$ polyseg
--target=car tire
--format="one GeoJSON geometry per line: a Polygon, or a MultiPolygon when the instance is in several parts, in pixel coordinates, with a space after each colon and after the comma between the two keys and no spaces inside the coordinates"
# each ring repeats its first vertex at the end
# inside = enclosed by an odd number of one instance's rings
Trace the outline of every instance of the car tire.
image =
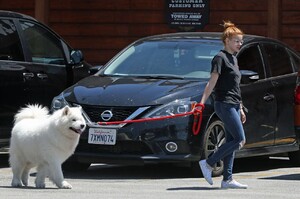
{"type": "Polygon", "coordinates": [[[78,172],[81,171],[85,171],[89,168],[91,164],[89,163],[82,163],[75,161],[66,161],[66,162],[62,164],[62,170],[65,171],[69,171],[74,172],[74,171],[78,172]]]}
{"type": "MultiPolygon", "coordinates": [[[[201,135],[202,144],[201,142],[202,152],[201,159],[206,159],[214,152],[219,149],[219,148],[225,141],[225,130],[223,122],[222,122],[218,119],[213,119],[209,124],[203,135],[202,137],[201,135]]],[[[212,175],[213,177],[219,176],[223,174],[224,166],[223,161],[220,161],[214,165],[212,175]]],[[[194,176],[198,177],[202,176],[202,174],[199,164],[198,160],[197,162],[191,162],[191,170],[194,176]]]]}
{"type": "MultiPolygon", "coordinates": [[[[211,121],[204,134],[203,141],[203,151],[201,160],[202,159],[206,159],[210,156],[216,151],[217,151],[222,144],[225,143],[225,130],[223,122],[218,119],[214,119],[216,120],[211,121]]],[[[222,175],[224,169],[224,165],[222,160],[214,164],[213,169],[212,176],[218,176],[222,175]]]]}

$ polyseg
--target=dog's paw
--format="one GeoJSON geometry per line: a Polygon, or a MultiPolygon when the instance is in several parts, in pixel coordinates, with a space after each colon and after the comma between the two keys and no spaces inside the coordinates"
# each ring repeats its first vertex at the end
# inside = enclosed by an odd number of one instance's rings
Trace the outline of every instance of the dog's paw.
{"type": "Polygon", "coordinates": [[[11,185],[13,187],[22,187],[22,182],[19,180],[14,180],[16,179],[12,180],[11,185]]]}
{"type": "Polygon", "coordinates": [[[41,188],[41,189],[46,187],[45,180],[44,178],[37,177],[35,180],[35,184],[36,188],[41,188]]]}
{"type": "Polygon", "coordinates": [[[46,187],[45,183],[36,183],[36,188],[44,189],[46,187]]]}
{"type": "Polygon", "coordinates": [[[72,185],[67,182],[68,181],[63,181],[62,184],[62,186],[58,188],[67,189],[72,189],[72,185]]]}
{"type": "Polygon", "coordinates": [[[26,187],[28,186],[28,180],[22,180],[23,185],[26,187]]]}

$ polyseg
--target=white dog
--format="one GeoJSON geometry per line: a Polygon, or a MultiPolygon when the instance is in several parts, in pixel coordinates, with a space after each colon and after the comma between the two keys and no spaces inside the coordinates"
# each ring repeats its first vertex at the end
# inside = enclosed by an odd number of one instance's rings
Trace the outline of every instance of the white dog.
{"type": "Polygon", "coordinates": [[[15,116],[15,123],[12,132],[9,153],[9,160],[13,173],[12,186],[15,187],[28,186],[28,178],[30,169],[37,166],[37,173],[35,181],[36,188],[45,188],[45,178],[48,176],[50,180],[56,184],[60,188],[71,189],[72,187],[69,183],[65,181],[63,175],[61,167],[62,163],[73,153],[79,141],[80,134],[84,131],[86,124],[82,114],[82,110],[78,107],[74,108],[66,107],[56,111],[51,115],[46,107],[42,107],[39,105],[28,105],[27,107],[20,110],[15,116]]]}

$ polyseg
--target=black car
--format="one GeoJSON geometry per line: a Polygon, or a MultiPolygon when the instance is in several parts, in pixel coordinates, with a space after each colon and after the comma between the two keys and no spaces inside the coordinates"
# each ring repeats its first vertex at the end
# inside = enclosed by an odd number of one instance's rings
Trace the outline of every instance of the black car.
{"type": "Polygon", "coordinates": [[[89,75],[90,65],[83,61],[83,56],[81,52],[73,49],[60,37],[50,29],[33,18],[29,16],[18,13],[6,11],[0,11],[0,90],[1,94],[0,103],[0,145],[2,153],[9,143],[10,133],[13,123],[13,117],[19,109],[27,104],[38,103],[50,107],[52,99],[66,88],[70,86],[79,80],[89,75]]]}
{"type": "MultiPolygon", "coordinates": [[[[135,120],[163,117],[187,113],[191,111],[195,103],[200,101],[202,95],[207,82],[210,78],[211,60],[223,47],[220,33],[206,33],[176,33],[153,36],[141,39],[130,45],[118,54],[101,69],[97,74],[84,79],[67,89],[54,99],[52,105],[52,109],[58,109],[66,105],[73,106],[82,106],[88,127],[82,135],[75,153],[69,161],[73,168],[86,168],[92,163],[138,163],[142,164],[150,162],[188,163],[199,173],[198,161],[208,156],[213,152],[225,141],[223,124],[215,113],[213,105],[214,99],[213,95],[206,101],[200,133],[193,132],[194,114],[160,120],[131,123],[135,120]],[[121,122],[130,120],[129,124],[121,122]]],[[[299,143],[294,128],[293,112],[294,92],[300,60],[299,54],[284,44],[276,40],[259,36],[245,35],[243,46],[237,55],[242,76],[241,88],[244,106],[248,109],[247,120],[244,126],[247,142],[243,149],[236,153],[236,157],[262,156],[286,152],[290,152],[295,155],[299,150],[299,143]]],[[[214,168],[214,175],[219,175],[222,171],[224,165],[220,161],[214,168]]]]}

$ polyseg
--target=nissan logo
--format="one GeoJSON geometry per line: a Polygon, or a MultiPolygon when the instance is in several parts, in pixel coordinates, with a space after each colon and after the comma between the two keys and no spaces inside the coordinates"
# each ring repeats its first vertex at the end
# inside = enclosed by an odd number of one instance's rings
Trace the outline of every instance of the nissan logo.
{"type": "Polygon", "coordinates": [[[109,121],[113,116],[113,115],[112,111],[108,110],[104,110],[106,111],[102,112],[101,117],[103,121],[109,121]]]}

